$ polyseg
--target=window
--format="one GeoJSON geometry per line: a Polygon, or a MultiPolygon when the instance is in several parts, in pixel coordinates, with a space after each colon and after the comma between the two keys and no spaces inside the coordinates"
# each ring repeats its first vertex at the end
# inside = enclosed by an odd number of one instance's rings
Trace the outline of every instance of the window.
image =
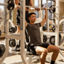
{"type": "Polygon", "coordinates": [[[4,0],[0,0],[0,3],[4,3],[4,0]]]}
{"type": "Polygon", "coordinates": [[[34,0],[34,5],[35,7],[39,7],[38,2],[40,1],[38,0],[34,0]]]}

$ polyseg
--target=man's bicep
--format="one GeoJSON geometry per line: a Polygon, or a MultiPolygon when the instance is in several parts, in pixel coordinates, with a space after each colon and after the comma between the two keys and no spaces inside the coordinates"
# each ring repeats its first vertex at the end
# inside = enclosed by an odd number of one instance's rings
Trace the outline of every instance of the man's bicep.
{"type": "Polygon", "coordinates": [[[41,26],[45,26],[44,25],[46,21],[46,19],[44,18],[41,23],[41,26]]]}

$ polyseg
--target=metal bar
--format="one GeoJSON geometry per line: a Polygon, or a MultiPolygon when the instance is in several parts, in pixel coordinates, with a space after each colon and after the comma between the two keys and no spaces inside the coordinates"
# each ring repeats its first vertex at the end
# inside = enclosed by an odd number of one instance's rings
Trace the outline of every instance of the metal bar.
{"type": "Polygon", "coordinates": [[[21,49],[20,48],[21,57],[24,63],[25,64],[29,64],[27,61],[27,59],[25,49],[25,42],[24,44],[25,38],[25,0],[20,0],[21,4],[20,5],[22,10],[21,11],[21,26],[22,28],[20,36],[21,34],[21,38],[20,42],[22,43],[20,43],[21,49]]]}
{"type": "Polygon", "coordinates": [[[40,32],[46,35],[53,36],[57,34],[54,32],[40,32]]]}
{"type": "Polygon", "coordinates": [[[15,34],[7,34],[6,37],[7,39],[11,39],[9,38],[14,39],[21,40],[20,35],[19,33],[19,35],[15,34]]]}
{"type": "Polygon", "coordinates": [[[59,0],[56,0],[56,14],[58,14],[58,20],[56,17],[56,34],[55,37],[56,35],[55,40],[55,45],[59,46],[58,45],[59,41],[59,0]]]}
{"type": "Polygon", "coordinates": [[[0,3],[0,7],[2,5],[3,6],[7,6],[7,3],[0,3]]]}

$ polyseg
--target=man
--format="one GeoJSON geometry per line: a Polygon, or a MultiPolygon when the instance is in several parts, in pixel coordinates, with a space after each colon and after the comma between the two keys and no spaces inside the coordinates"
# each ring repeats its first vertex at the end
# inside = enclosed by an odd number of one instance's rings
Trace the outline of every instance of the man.
{"type": "Polygon", "coordinates": [[[26,28],[30,37],[30,44],[33,44],[34,46],[35,52],[38,54],[40,54],[40,58],[41,64],[45,64],[46,57],[48,52],[53,52],[51,62],[50,64],[55,64],[55,60],[56,60],[59,53],[59,48],[53,45],[50,45],[46,43],[43,43],[41,42],[40,33],[39,27],[41,26],[45,26],[44,25],[47,20],[47,9],[45,8],[44,7],[45,11],[45,16],[41,23],[36,23],[35,25],[36,18],[36,14],[34,13],[29,13],[28,17],[30,22],[31,23],[27,23],[26,21],[26,28]]]}

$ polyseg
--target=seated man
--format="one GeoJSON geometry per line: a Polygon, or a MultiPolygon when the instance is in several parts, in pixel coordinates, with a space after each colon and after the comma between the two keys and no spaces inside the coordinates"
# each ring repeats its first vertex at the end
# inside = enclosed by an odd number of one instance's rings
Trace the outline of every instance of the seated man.
{"type": "Polygon", "coordinates": [[[51,58],[51,63],[49,64],[55,64],[55,60],[56,60],[59,53],[59,48],[53,45],[50,45],[46,43],[42,43],[41,40],[40,36],[40,32],[39,28],[40,26],[44,26],[44,25],[47,20],[47,10],[48,9],[44,8],[45,12],[45,16],[41,23],[36,23],[35,25],[36,18],[36,14],[34,13],[29,13],[28,18],[30,22],[31,23],[27,23],[26,21],[26,26],[28,33],[30,37],[30,44],[33,44],[34,46],[35,51],[38,55],[39,53],[41,57],[40,58],[41,64],[45,64],[46,57],[48,52],[53,52],[52,59],[51,58]]]}

